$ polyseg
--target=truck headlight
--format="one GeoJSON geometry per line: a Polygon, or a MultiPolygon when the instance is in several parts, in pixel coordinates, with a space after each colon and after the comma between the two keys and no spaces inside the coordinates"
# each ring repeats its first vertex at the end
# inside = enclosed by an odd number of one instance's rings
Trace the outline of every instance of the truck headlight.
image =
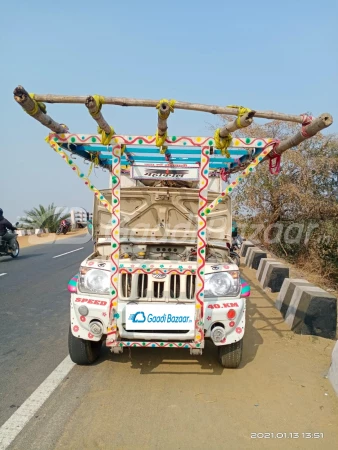
{"type": "Polygon", "coordinates": [[[109,272],[104,270],[98,269],[91,269],[82,267],[80,271],[79,286],[79,290],[86,293],[105,294],[109,294],[110,282],[109,272]]]}
{"type": "Polygon", "coordinates": [[[229,272],[219,272],[205,275],[205,297],[208,298],[216,297],[233,296],[237,296],[239,292],[240,286],[239,279],[239,275],[238,271],[231,271],[229,272]]]}

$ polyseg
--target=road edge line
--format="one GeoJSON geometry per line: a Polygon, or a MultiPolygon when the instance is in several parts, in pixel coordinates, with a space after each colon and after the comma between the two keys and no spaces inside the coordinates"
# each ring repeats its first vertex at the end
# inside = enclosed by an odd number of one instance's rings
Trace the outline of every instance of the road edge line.
{"type": "Polygon", "coordinates": [[[85,248],[83,247],[76,249],[62,254],[55,256],[52,257],[52,259],[58,258],[62,256],[70,254],[81,250],[85,248]]]}
{"type": "Polygon", "coordinates": [[[6,450],[9,446],[28,423],[32,419],[36,413],[65,378],[75,365],[71,360],[68,355],[45,380],[40,385],[9,419],[0,427],[0,450],[6,450]]]}

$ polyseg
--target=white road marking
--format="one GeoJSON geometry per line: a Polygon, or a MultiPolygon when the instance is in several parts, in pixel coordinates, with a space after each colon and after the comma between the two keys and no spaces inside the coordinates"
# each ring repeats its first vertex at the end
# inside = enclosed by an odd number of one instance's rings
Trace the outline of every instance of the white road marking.
{"type": "Polygon", "coordinates": [[[8,273],[2,273],[1,272],[0,277],[6,275],[8,273]]]}
{"type": "Polygon", "coordinates": [[[75,365],[68,355],[61,363],[30,396],[10,418],[4,423],[0,429],[0,450],[6,450],[13,441],[25,426],[64,379],[75,365]]]}
{"type": "Polygon", "coordinates": [[[53,259],[56,258],[66,255],[71,253],[76,252],[83,249],[85,247],[81,247],[81,248],[70,251],[59,255],[53,257],[53,259]]]}

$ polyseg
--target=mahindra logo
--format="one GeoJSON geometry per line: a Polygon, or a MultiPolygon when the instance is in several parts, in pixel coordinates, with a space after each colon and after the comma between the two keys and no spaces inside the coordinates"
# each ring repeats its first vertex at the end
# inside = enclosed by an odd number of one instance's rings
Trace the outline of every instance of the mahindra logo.
{"type": "Polygon", "coordinates": [[[166,274],[156,273],[158,274],[154,273],[156,274],[152,274],[153,278],[158,279],[162,279],[166,277],[166,274]]]}

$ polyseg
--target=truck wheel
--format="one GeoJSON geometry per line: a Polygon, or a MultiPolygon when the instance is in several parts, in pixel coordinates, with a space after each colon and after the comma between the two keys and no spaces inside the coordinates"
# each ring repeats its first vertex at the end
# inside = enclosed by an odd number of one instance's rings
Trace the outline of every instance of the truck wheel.
{"type": "Polygon", "coordinates": [[[102,344],[102,341],[97,342],[93,341],[89,341],[79,338],[75,337],[72,333],[71,329],[69,328],[68,344],[69,354],[72,361],[78,365],[88,365],[93,363],[99,357],[102,344]]]}
{"type": "Polygon", "coordinates": [[[218,351],[219,361],[221,365],[225,368],[238,368],[242,358],[243,341],[242,339],[239,341],[231,344],[218,347],[218,351]]]}

